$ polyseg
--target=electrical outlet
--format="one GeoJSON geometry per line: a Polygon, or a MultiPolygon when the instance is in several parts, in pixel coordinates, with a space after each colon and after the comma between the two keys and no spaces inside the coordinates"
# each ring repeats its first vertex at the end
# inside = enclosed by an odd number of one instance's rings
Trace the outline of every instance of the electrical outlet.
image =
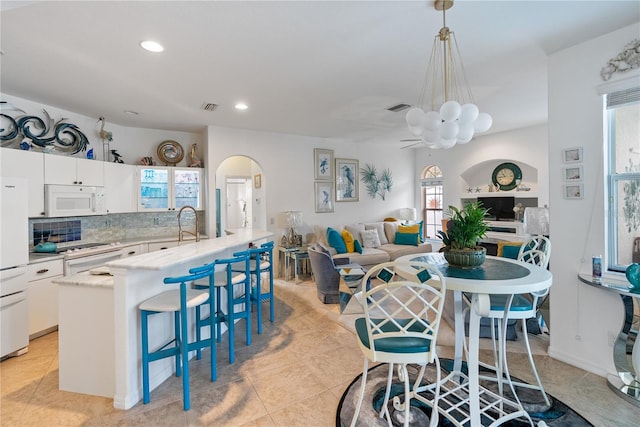
{"type": "Polygon", "coordinates": [[[611,331],[608,331],[608,343],[610,347],[613,347],[617,338],[617,334],[611,331]]]}
{"type": "Polygon", "coordinates": [[[275,224],[275,218],[271,217],[270,220],[270,224],[273,225],[275,224]]]}

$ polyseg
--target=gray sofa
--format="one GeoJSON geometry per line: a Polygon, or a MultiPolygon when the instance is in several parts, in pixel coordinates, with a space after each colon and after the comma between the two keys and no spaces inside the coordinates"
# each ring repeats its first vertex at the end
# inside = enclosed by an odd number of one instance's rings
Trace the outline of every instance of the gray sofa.
{"type": "Polygon", "coordinates": [[[327,240],[327,227],[322,227],[316,226],[314,229],[315,240],[320,243],[329,250],[334,260],[345,258],[350,260],[346,262],[361,264],[365,269],[384,262],[392,261],[401,256],[420,253],[432,252],[432,245],[429,243],[422,243],[418,245],[396,244],[396,233],[400,224],[399,222],[375,222],[373,223],[362,223],[347,225],[343,227],[331,227],[340,232],[345,229],[351,233],[355,239],[362,243],[361,232],[367,230],[376,230],[380,241],[380,245],[376,247],[363,247],[362,253],[354,252],[350,252],[338,254],[335,248],[331,247],[327,240]]]}

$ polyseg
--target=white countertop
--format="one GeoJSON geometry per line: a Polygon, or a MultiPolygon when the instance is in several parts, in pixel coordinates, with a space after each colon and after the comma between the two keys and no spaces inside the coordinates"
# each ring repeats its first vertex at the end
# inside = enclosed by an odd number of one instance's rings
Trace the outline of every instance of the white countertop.
{"type": "Polygon", "coordinates": [[[238,230],[234,230],[234,234],[227,235],[216,238],[191,243],[163,250],[109,262],[106,265],[113,269],[117,268],[145,270],[159,270],[171,266],[186,263],[192,260],[221,251],[236,246],[247,245],[251,242],[271,237],[273,233],[268,231],[247,229],[242,229],[238,230]]]}
{"type": "Polygon", "coordinates": [[[109,275],[97,275],[87,272],[83,272],[72,276],[66,276],[53,280],[53,283],[61,285],[68,285],[83,286],[98,287],[113,288],[114,282],[113,276],[109,275]]]}

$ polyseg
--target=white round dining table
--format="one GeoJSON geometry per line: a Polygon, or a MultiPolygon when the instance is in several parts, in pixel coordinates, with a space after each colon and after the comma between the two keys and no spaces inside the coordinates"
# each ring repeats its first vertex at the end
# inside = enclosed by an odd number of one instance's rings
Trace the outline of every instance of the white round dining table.
{"type": "Polygon", "coordinates": [[[546,269],[535,265],[501,257],[487,256],[485,262],[479,267],[466,269],[449,266],[442,253],[424,253],[400,257],[395,261],[420,261],[436,265],[446,278],[446,288],[453,291],[455,322],[455,341],[454,374],[461,372],[465,330],[463,313],[464,309],[462,293],[465,293],[471,297],[471,305],[469,323],[469,344],[467,357],[469,404],[469,421],[472,426],[482,426],[481,420],[479,372],[479,341],[480,319],[489,315],[491,294],[513,295],[541,291],[552,286],[552,274],[546,269]]]}

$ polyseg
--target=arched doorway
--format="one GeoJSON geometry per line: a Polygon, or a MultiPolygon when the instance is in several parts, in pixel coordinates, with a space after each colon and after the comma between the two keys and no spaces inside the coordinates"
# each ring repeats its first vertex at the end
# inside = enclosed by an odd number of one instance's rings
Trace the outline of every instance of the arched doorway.
{"type": "Polygon", "coordinates": [[[441,171],[437,165],[428,165],[423,170],[421,176],[421,194],[422,218],[424,225],[424,233],[427,238],[435,239],[438,235],[437,233],[442,230],[443,208],[443,176],[441,171]]]}
{"type": "Polygon", "coordinates": [[[249,157],[243,156],[231,156],[222,162],[216,171],[216,236],[224,235],[226,230],[245,228],[253,228],[266,229],[265,177],[259,164],[249,157]]]}

